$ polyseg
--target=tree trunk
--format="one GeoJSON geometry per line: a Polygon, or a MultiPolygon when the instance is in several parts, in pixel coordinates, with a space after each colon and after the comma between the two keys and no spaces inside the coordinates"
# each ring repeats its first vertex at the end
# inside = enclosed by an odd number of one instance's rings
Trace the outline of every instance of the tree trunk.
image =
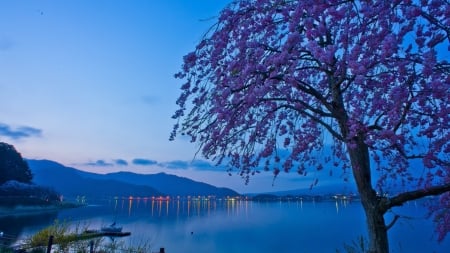
{"type": "Polygon", "coordinates": [[[352,170],[365,213],[368,231],[369,247],[369,253],[389,253],[389,246],[387,232],[387,227],[384,220],[385,208],[381,206],[380,198],[376,193],[372,186],[370,166],[369,151],[361,136],[357,136],[348,147],[348,150],[352,166],[352,170]]]}
{"type": "Polygon", "coordinates": [[[374,207],[373,203],[369,203],[361,198],[365,213],[368,230],[369,248],[369,253],[389,253],[389,247],[387,231],[387,227],[385,223],[384,216],[384,212],[380,210],[377,204],[374,207]]]}
{"type": "Polygon", "coordinates": [[[371,172],[369,150],[368,146],[364,141],[364,133],[360,133],[354,136],[349,136],[350,131],[348,117],[343,100],[342,92],[339,86],[333,81],[333,77],[330,77],[331,89],[333,96],[333,104],[334,108],[333,113],[338,122],[343,138],[346,141],[347,149],[351,163],[352,171],[357,187],[365,213],[368,231],[369,247],[369,253],[389,253],[389,246],[387,232],[387,227],[384,220],[384,215],[387,209],[381,202],[372,186],[371,172]]]}

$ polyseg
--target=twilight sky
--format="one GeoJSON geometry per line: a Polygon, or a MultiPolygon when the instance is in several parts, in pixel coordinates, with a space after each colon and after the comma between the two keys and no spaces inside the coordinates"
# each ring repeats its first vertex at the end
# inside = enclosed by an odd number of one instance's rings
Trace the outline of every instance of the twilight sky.
{"type": "Polygon", "coordinates": [[[179,87],[182,82],[173,77],[181,65],[183,56],[192,50],[229,0],[187,0],[112,1],[108,0],[52,1],[26,1],[4,0],[0,2],[0,141],[13,144],[25,158],[54,160],[67,166],[98,173],[125,171],[144,173],[166,172],[221,186],[229,187],[242,193],[264,191],[274,191],[309,187],[314,178],[298,176],[295,172],[287,174],[281,173],[272,187],[273,176],[269,171],[253,177],[247,187],[237,174],[230,176],[222,169],[214,167],[200,157],[194,157],[196,145],[180,138],[173,142],[167,141],[174,122],[171,117],[176,108],[175,102],[180,92],[179,87]]]}

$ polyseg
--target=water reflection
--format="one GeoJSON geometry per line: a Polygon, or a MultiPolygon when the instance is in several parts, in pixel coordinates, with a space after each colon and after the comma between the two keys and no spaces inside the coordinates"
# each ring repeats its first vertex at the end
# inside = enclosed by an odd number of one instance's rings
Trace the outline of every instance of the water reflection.
{"type": "Polygon", "coordinates": [[[125,215],[130,217],[144,211],[149,213],[151,217],[178,217],[209,216],[217,212],[218,209],[226,211],[228,215],[240,215],[240,211],[244,211],[247,216],[250,200],[243,198],[235,197],[217,198],[213,196],[188,196],[184,197],[178,196],[174,198],[166,197],[136,197],[130,196],[126,198],[120,197],[115,197],[111,203],[111,206],[115,215],[125,215]]]}
{"type": "Polygon", "coordinates": [[[339,207],[341,206],[345,208],[352,200],[352,197],[347,196],[343,195],[336,195],[332,197],[335,199],[336,213],[339,213],[339,207]]]}
{"type": "MultiPolygon", "coordinates": [[[[341,198],[326,200],[307,198],[294,198],[283,201],[253,201],[243,198],[221,198],[192,196],[188,197],[169,197],[141,198],[133,197],[120,197],[103,200],[102,204],[73,209],[61,210],[56,217],[55,213],[46,217],[36,216],[19,221],[22,217],[8,223],[8,219],[0,219],[0,231],[6,226],[17,229],[8,234],[31,233],[36,229],[27,225],[39,223],[43,227],[51,225],[55,219],[85,222],[95,229],[114,220],[132,234],[128,239],[132,242],[150,241],[156,248],[165,247],[168,252],[182,252],[186,253],[207,252],[223,253],[234,252],[259,253],[268,252],[298,252],[300,244],[303,252],[334,252],[345,243],[349,243],[365,233],[365,220],[362,207],[359,202],[341,198]],[[325,225],[327,229],[316,229],[325,225]]],[[[428,238],[433,228],[430,221],[425,219],[406,224],[399,221],[389,233],[393,249],[398,249],[401,244],[402,250],[397,252],[448,252],[440,249],[448,249],[450,245],[448,240],[441,245],[437,245],[435,241],[425,240],[419,245],[409,245],[416,240],[410,238],[428,238]],[[418,229],[410,229],[413,225],[418,229]]],[[[409,218],[421,210],[413,203],[396,212],[410,211],[409,218]]]]}
{"type": "MultiPolygon", "coordinates": [[[[213,196],[188,196],[184,197],[180,196],[172,197],[167,196],[153,197],[136,197],[130,196],[125,198],[114,198],[114,202],[111,206],[116,217],[118,215],[122,217],[131,217],[145,213],[154,218],[167,218],[174,217],[178,218],[201,217],[205,216],[209,217],[219,212],[224,212],[229,217],[242,215],[249,216],[249,210],[253,204],[259,202],[243,197],[235,197],[217,198],[213,196]]],[[[312,198],[304,200],[302,197],[289,199],[280,199],[275,201],[281,207],[294,207],[300,210],[304,210],[305,201],[315,209],[317,204],[325,201],[320,198],[312,198]]],[[[337,215],[352,202],[352,199],[345,196],[336,196],[331,200],[337,215]]],[[[262,203],[272,204],[272,201],[262,201],[262,203]]]]}
{"type": "Polygon", "coordinates": [[[0,231],[11,236],[13,241],[17,240],[22,233],[26,230],[32,228],[39,228],[43,226],[46,226],[53,223],[57,217],[57,211],[51,211],[53,212],[48,212],[32,214],[24,215],[16,215],[0,216],[0,231]]]}
{"type": "MultiPolygon", "coordinates": [[[[228,216],[234,216],[243,215],[248,216],[250,207],[255,201],[245,197],[235,197],[217,198],[213,196],[189,196],[183,197],[179,196],[175,197],[156,197],[142,198],[129,196],[127,199],[128,202],[120,207],[114,203],[114,212],[122,214],[126,213],[129,217],[145,210],[150,213],[150,217],[194,217],[209,216],[223,210],[228,216]]],[[[337,215],[353,201],[351,197],[340,195],[336,195],[331,199],[337,215]]],[[[280,206],[295,207],[303,211],[305,199],[300,198],[282,199],[277,200],[280,206]]],[[[321,198],[312,198],[305,200],[315,208],[317,203],[321,203],[325,201],[321,198]]]]}

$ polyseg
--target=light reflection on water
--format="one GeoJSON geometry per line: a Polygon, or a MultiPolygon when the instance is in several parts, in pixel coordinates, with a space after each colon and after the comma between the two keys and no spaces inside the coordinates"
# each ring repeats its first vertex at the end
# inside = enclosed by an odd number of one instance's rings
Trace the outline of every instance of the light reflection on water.
{"type": "Polygon", "coordinates": [[[185,217],[209,215],[218,211],[226,211],[227,215],[233,214],[237,215],[241,212],[248,212],[248,205],[249,201],[232,198],[226,199],[216,199],[212,197],[198,197],[176,198],[172,199],[168,198],[142,198],[128,197],[126,198],[115,198],[109,201],[106,205],[112,205],[113,207],[112,213],[123,216],[129,216],[142,215],[142,212],[150,212],[150,217],[177,217],[175,218],[185,217]]]}
{"type": "MultiPolygon", "coordinates": [[[[93,229],[115,222],[133,234],[129,237],[121,239],[130,244],[137,244],[149,241],[155,250],[164,247],[168,253],[213,252],[221,253],[230,252],[260,253],[269,252],[336,252],[336,249],[343,249],[344,243],[350,244],[360,236],[365,234],[365,224],[361,203],[340,200],[323,202],[317,201],[312,202],[300,200],[281,202],[255,202],[236,199],[192,198],[142,198],[129,197],[125,198],[114,198],[96,205],[88,206],[81,208],[65,210],[56,213],[37,216],[17,217],[13,219],[0,218],[0,230],[15,229],[11,232],[23,237],[30,235],[42,228],[53,223],[54,219],[65,220],[80,224],[86,224],[93,229]]],[[[395,212],[406,215],[412,219],[400,219],[389,232],[392,252],[445,252],[450,246],[449,239],[440,244],[436,243],[431,222],[424,218],[424,208],[412,204],[395,212]]],[[[386,219],[388,223],[392,215],[387,215],[386,219]]]]}

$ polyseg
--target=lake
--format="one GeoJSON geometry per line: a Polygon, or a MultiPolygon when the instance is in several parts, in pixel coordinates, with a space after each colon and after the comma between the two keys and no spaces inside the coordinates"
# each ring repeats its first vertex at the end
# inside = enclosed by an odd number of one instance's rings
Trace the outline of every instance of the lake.
{"type": "MultiPolygon", "coordinates": [[[[300,201],[274,202],[255,202],[235,199],[223,200],[172,199],[172,200],[144,198],[117,198],[94,205],[89,205],[81,208],[62,210],[58,212],[43,213],[35,215],[0,217],[0,231],[24,238],[53,223],[55,219],[67,221],[94,229],[107,225],[115,221],[126,231],[132,232],[131,236],[118,239],[129,245],[149,242],[153,251],[158,251],[160,247],[164,247],[166,253],[191,253],[208,252],[223,253],[238,252],[253,253],[276,252],[335,252],[338,248],[342,253],[344,244],[350,244],[366,233],[363,210],[359,202],[337,201],[300,201]]],[[[391,252],[434,252],[439,253],[450,252],[450,238],[439,244],[433,231],[433,224],[425,218],[426,210],[415,202],[393,211],[406,217],[398,220],[394,227],[389,230],[391,252]]],[[[387,215],[388,222],[393,215],[387,215]]]]}

